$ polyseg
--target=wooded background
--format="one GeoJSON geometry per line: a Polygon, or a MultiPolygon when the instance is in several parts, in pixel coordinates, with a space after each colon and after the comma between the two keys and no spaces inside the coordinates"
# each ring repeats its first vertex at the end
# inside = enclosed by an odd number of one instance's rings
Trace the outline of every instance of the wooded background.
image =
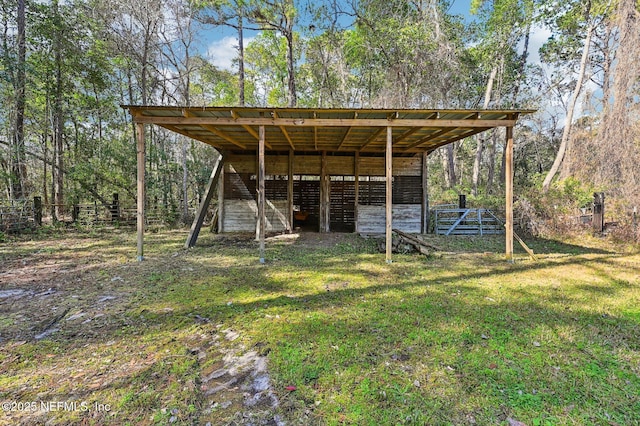
{"type": "MultiPolygon", "coordinates": [[[[633,0],[472,0],[468,14],[453,15],[450,2],[435,0],[258,0],[78,0],[60,1],[0,0],[0,105],[0,200],[9,201],[41,196],[55,219],[66,216],[65,206],[95,200],[108,206],[113,192],[135,203],[135,130],[121,105],[258,106],[421,108],[536,108],[539,112],[522,120],[516,131],[515,157],[517,209],[531,222],[588,205],[594,191],[605,191],[612,207],[606,212],[622,222],[639,203],[640,156],[639,117],[640,2],[633,0]],[[217,67],[205,48],[223,32],[239,39],[233,69],[217,67]]],[[[148,134],[147,171],[148,202],[163,209],[168,217],[185,221],[204,190],[216,153],[210,147],[155,127],[148,134]]],[[[502,201],[504,136],[494,131],[444,147],[430,156],[430,188],[432,200],[455,200],[458,193],[470,194],[471,202],[490,204],[502,201]]]]}

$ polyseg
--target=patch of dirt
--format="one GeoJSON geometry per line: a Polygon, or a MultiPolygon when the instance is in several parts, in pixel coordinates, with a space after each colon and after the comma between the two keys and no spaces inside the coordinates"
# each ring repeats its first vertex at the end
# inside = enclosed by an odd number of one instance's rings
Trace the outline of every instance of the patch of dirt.
{"type": "MultiPolygon", "coordinates": [[[[183,257],[188,254],[183,250],[163,255],[154,255],[141,264],[132,261],[130,241],[112,246],[99,239],[72,236],[51,241],[11,243],[12,247],[0,247],[0,374],[14,374],[13,367],[21,362],[20,348],[27,343],[56,341],[66,350],[91,355],[85,359],[71,360],[65,352],[59,360],[40,369],[37,365],[39,357],[55,361],[58,355],[54,353],[34,354],[36,362],[30,373],[52,382],[46,394],[41,394],[42,399],[50,398],[62,389],[69,396],[78,388],[87,395],[117,387],[164,361],[163,354],[153,350],[141,351],[146,346],[157,343],[119,342],[122,330],[148,326],[131,316],[141,296],[137,293],[141,277],[184,268],[183,257]],[[109,352],[111,345],[121,345],[115,355],[109,352]]],[[[201,325],[201,332],[193,335],[187,357],[196,360],[200,369],[199,380],[185,386],[194,386],[192,395],[198,395],[196,419],[198,424],[220,424],[220,419],[228,419],[227,425],[254,425],[283,426],[285,422],[278,413],[280,405],[269,374],[266,354],[258,348],[246,348],[236,331],[212,324],[207,318],[190,314],[194,322],[201,325]],[[211,367],[206,364],[213,359],[221,359],[211,367]]],[[[0,424],[70,424],[75,422],[43,418],[43,413],[0,413],[0,424]]],[[[0,400],[19,400],[26,395],[33,399],[31,388],[17,377],[15,386],[0,390],[0,400]]],[[[249,236],[225,236],[216,242],[256,248],[256,242],[249,236]]],[[[162,413],[170,423],[180,424],[185,409],[164,409],[162,413]]],[[[53,345],[45,345],[47,351],[54,351],[53,345]]],[[[170,309],[160,314],[172,315],[170,309]]],[[[157,291],[166,291],[159,285],[157,291]]]]}
{"type": "Polygon", "coordinates": [[[214,345],[218,346],[224,355],[222,360],[201,371],[201,390],[206,400],[206,406],[199,421],[209,423],[207,419],[215,413],[215,418],[223,417],[230,419],[228,424],[237,425],[249,425],[282,426],[286,424],[277,412],[279,401],[273,390],[267,366],[267,358],[254,349],[248,350],[243,344],[222,350],[219,340],[221,334],[228,343],[234,341],[240,337],[238,333],[229,329],[225,329],[217,333],[214,345]]]}

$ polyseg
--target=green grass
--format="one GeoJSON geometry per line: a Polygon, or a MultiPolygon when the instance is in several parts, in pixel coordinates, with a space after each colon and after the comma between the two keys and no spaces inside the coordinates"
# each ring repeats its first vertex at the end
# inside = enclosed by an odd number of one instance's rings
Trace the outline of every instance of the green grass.
{"type": "MultiPolygon", "coordinates": [[[[258,264],[256,244],[247,238],[221,238],[204,233],[197,247],[183,253],[184,232],[157,233],[147,236],[147,260],[141,265],[121,259],[134,259],[134,236],[124,233],[102,234],[77,242],[76,252],[92,252],[83,261],[95,267],[81,277],[83,286],[111,286],[111,276],[124,276],[117,307],[82,330],[66,326],[46,340],[19,342],[11,337],[0,342],[0,400],[38,398],[42,395],[72,395],[113,406],[109,413],[56,413],[53,423],[134,424],[166,424],[175,409],[176,424],[229,423],[230,419],[203,414],[205,397],[197,390],[200,371],[218,360],[212,347],[209,358],[200,364],[193,354],[193,347],[207,347],[206,336],[222,327],[241,331],[240,343],[268,353],[269,367],[283,415],[291,421],[330,425],[465,424],[507,424],[513,418],[529,425],[640,424],[640,254],[619,252],[597,241],[569,244],[541,239],[529,243],[541,259],[535,263],[519,250],[514,264],[504,262],[502,238],[435,238],[430,241],[445,253],[432,256],[396,255],[388,265],[373,243],[349,234],[333,247],[314,247],[293,241],[267,243],[267,265],[258,264]],[[209,324],[194,323],[195,315],[211,319],[209,324]]],[[[11,242],[19,256],[2,246],[0,256],[15,261],[47,246],[46,255],[73,256],[75,252],[47,239],[36,244],[27,241],[11,242]]],[[[8,321],[1,319],[0,334],[10,336],[8,321]]]]}

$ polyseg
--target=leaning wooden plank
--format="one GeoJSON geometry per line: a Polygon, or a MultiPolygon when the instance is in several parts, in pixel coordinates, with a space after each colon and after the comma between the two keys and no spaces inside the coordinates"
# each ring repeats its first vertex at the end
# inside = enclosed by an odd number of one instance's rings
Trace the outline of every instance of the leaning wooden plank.
{"type": "MultiPolygon", "coordinates": [[[[513,236],[520,244],[534,261],[538,261],[538,259],[535,255],[533,251],[528,247],[515,231],[512,231],[513,236]]],[[[491,211],[487,210],[487,214],[488,212],[494,219],[500,223],[506,228],[506,223],[502,222],[502,220],[496,216],[491,211]]]]}
{"type": "Polygon", "coordinates": [[[535,255],[533,251],[533,250],[530,249],[518,235],[515,231],[513,231],[513,235],[520,244],[534,261],[538,261],[538,259],[535,255]]]}
{"type": "Polygon", "coordinates": [[[185,244],[185,248],[191,248],[195,245],[209,205],[222,168],[222,157],[219,156],[215,164],[206,189],[204,198],[200,204],[192,225],[187,239],[185,244]]]}

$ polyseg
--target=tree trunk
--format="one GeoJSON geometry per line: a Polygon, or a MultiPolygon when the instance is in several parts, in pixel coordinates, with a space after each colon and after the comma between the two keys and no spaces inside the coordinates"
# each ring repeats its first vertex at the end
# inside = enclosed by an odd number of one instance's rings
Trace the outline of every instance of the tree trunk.
{"type": "Polygon", "coordinates": [[[287,29],[285,35],[287,42],[287,55],[288,77],[289,105],[289,107],[296,107],[297,103],[297,99],[295,77],[294,57],[293,34],[293,28],[291,22],[287,24],[287,29]]]}
{"type": "MultiPolygon", "coordinates": [[[[55,28],[54,42],[55,68],[55,93],[53,112],[54,161],[55,165],[53,176],[54,195],[53,199],[55,206],[55,219],[62,220],[64,213],[64,178],[62,170],[64,169],[64,150],[63,133],[64,120],[62,100],[63,94],[62,65],[62,30],[59,26],[55,28]]],[[[58,1],[54,0],[52,4],[54,13],[60,26],[60,16],[58,6],[58,1]]]]}
{"type": "Polygon", "coordinates": [[[183,208],[182,217],[182,222],[186,225],[189,221],[188,198],[188,175],[187,152],[187,141],[183,139],[182,142],[182,166],[183,170],[182,183],[182,195],[183,201],[182,210],[183,208]]]}
{"type": "Polygon", "coordinates": [[[446,171],[448,187],[450,189],[456,186],[457,182],[455,166],[455,156],[454,147],[452,143],[447,145],[446,150],[446,171]]]}
{"type": "MultiPolygon", "coordinates": [[[[477,135],[477,147],[473,165],[472,184],[473,195],[477,196],[479,180],[482,158],[484,150],[485,139],[483,135],[477,135]]],[[[497,68],[495,65],[491,71],[487,85],[483,105],[483,109],[487,109],[490,102],[494,82],[497,72],[497,68]]]]}
{"type": "Polygon", "coordinates": [[[244,60],[243,31],[244,33],[243,24],[243,18],[240,14],[238,17],[238,42],[239,40],[238,49],[239,54],[238,59],[238,68],[239,90],[239,106],[245,106],[245,77],[244,60]]]}
{"type": "Polygon", "coordinates": [[[531,22],[530,20],[528,24],[527,24],[522,54],[521,54],[518,66],[518,72],[515,87],[513,91],[512,100],[512,107],[516,108],[518,95],[520,91],[522,83],[525,77],[525,69],[528,56],[528,51],[530,39],[531,29],[531,22]]]}
{"type": "Polygon", "coordinates": [[[12,163],[11,194],[14,199],[21,199],[26,196],[25,192],[27,170],[26,165],[24,139],[24,122],[26,83],[25,73],[26,51],[26,47],[25,0],[18,0],[17,5],[17,34],[18,54],[16,68],[15,94],[16,98],[15,102],[16,108],[14,135],[14,144],[12,152],[12,163]]]}
{"type": "Polygon", "coordinates": [[[488,167],[486,187],[486,193],[489,194],[492,192],[494,184],[495,178],[495,160],[496,154],[497,134],[497,130],[493,128],[490,132],[490,140],[488,152],[488,167]]]}
{"type": "Polygon", "coordinates": [[[590,48],[592,35],[594,30],[594,24],[590,24],[588,27],[583,49],[578,78],[569,103],[565,120],[565,124],[560,145],[553,164],[550,169],[543,182],[543,192],[548,191],[551,182],[562,164],[569,141],[573,117],[576,104],[581,91],[586,72],[586,68],[588,63],[588,56],[590,48]]]}

